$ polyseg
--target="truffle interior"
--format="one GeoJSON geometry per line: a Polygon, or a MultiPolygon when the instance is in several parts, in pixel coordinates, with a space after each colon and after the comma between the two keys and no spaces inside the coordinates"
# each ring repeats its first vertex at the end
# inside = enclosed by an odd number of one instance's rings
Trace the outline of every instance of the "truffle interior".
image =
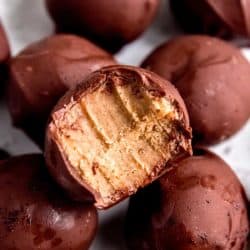
{"type": "Polygon", "coordinates": [[[133,193],[140,187],[145,186],[167,170],[167,162],[185,151],[189,150],[190,142],[183,125],[183,115],[174,100],[169,100],[165,95],[160,97],[156,95],[141,84],[135,81],[128,84],[104,84],[90,93],[83,94],[78,101],[72,101],[54,114],[50,128],[53,132],[54,139],[77,176],[94,194],[97,202],[96,206],[100,208],[106,207],[133,193]]]}

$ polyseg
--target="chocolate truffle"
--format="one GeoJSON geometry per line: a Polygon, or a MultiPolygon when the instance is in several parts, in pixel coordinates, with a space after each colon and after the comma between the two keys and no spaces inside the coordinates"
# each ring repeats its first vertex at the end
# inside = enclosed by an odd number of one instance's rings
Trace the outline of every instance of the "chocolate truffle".
{"type": "Polygon", "coordinates": [[[192,0],[171,0],[170,2],[173,12],[176,17],[178,21],[185,31],[193,33],[200,33],[213,35],[225,38],[230,38],[235,35],[239,35],[243,36],[248,37],[250,36],[250,0],[198,0],[200,1],[192,0]]]}
{"type": "Polygon", "coordinates": [[[7,159],[9,156],[9,154],[5,151],[1,149],[0,150],[0,162],[7,159]]]}
{"type": "Polygon", "coordinates": [[[0,249],[37,250],[88,250],[95,234],[97,225],[97,215],[96,210],[93,205],[85,204],[77,204],[67,199],[60,189],[53,183],[47,172],[42,155],[27,155],[9,159],[0,164],[0,237],[0,249]]]}
{"type": "Polygon", "coordinates": [[[131,198],[126,219],[126,240],[130,250],[150,250],[157,249],[180,250],[213,250],[217,249],[224,250],[243,250],[246,243],[249,227],[247,214],[245,194],[239,181],[228,165],[219,158],[213,154],[200,149],[195,156],[184,159],[176,167],[150,186],[140,192],[131,198]]]}
{"type": "Polygon", "coordinates": [[[98,0],[46,0],[47,8],[51,16],[54,20],[56,24],[56,28],[58,32],[63,32],[79,34],[84,36],[110,51],[114,52],[120,49],[124,45],[136,39],[151,23],[156,13],[159,6],[159,0],[98,0]]]}
{"type": "Polygon", "coordinates": [[[5,32],[0,22],[0,88],[2,91],[4,83],[6,79],[7,67],[6,65],[8,58],[9,60],[10,52],[9,46],[5,32]]]}
{"type": "Polygon", "coordinates": [[[10,74],[8,86],[8,103],[13,122],[15,126],[24,130],[26,134],[30,136],[38,145],[43,146],[45,134],[45,126],[49,115],[52,109],[62,95],[69,89],[80,83],[88,74],[105,66],[115,64],[114,58],[106,52],[92,44],[88,41],[79,37],[70,35],[56,35],[42,40],[29,46],[10,61],[10,74]]]}
{"type": "Polygon", "coordinates": [[[46,160],[52,174],[63,187],[76,199],[82,199],[81,191],[87,189],[94,196],[97,208],[107,208],[136,192],[138,188],[143,187],[159,177],[163,173],[170,169],[169,162],[190,154],[191,150],[191,136],[188,117],[184,103],[177,91],[171,84],[153,73],[140,68],[116,65],[104,68],[90,75],[88,79],[74,90],[68,92],[59,102],[52,113],[47,131],[45,150],[46,160]]]}
{"type": "Polygon", "coordinates": [[[144,61],[143,67],[151,70],[170,81],[177,87],[187,106],[194,135],[195,142],[203,144],[213,144],[221,141],[231,136],[243,126],[250,116],[250,65],[238,49],[229,44],[218,39],[205,36],[183,36],[171,40],[158,48],[144,61]]]}

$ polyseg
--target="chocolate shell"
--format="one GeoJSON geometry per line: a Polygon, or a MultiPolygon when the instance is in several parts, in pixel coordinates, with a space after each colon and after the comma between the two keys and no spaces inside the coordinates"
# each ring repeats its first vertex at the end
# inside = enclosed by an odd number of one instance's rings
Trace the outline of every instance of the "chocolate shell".
{"type": "Polygon", "coordinates": [[[49,13],[55,22],[57,32],[72,33],[84,36],[102,47],[103,47],[112,52],[116,52],[118,50],[124,45],[136,39],[139,35],[145,31],[147,27],[151,24],[159,6],[160,0],[100,0],[46,0],[46,3],[49,13]]]}
{"type": "Polygon", "coordinates": [[[0,249],[5,250],[88,250],[95,235],[97,224],[97,213],[93,205],[75,203],[66,198],[62,190],[57,187],[48,175],[42,155],[27,155],[23,156],[15,157],[0,163],[0,240],[0,249]]]}
{"type": "Polygon", "coordinates": [[[241,250],[245,249],[249,226],[246,205],[246,198],[242,187],[237,177],[226,163],[215,155],[206,151],[200,150],[194,152],[195,156],[183,160],[171,171],[166,174],[157,181],[131,198],[126,219],[126,239],[129,250],[150,250],[157,249],[180,250],[213,250],[217,249],[224,250],[241,250]]]}
{"type": "Polygon", "coordinates": [[[189,120],[184,103],[176,89],[168,82],[151,72],[135,67],[117,65],[104,68],[91,74],[83,83],[67,93],[59,102],[52,113],[47,131],[45,150],[46,160],[52,174],[59,183],[76,199],[83,200],[82,192],[88,190],[94,197],[96,206],[101,209],[109,207],[122,200],[153,181],[170,169],[168,163],[191,153],[191,130],[189,126],[189,120]]]}
{"type": "Polygon", "coordinates": [[[250,116],[250,64],[241,53],[239,49],[221,40],[206,36],[183,36],[173,39],[162,45],[152,52],[144,62],[141,67],[151,70],[173,83],[179,91],[187,106],[194,135],[194,142],[209,145],[214,144],[222,141],[236,133],[246,122],[250,116]]]}
{"type": "Polygon", "coordinates": [[[246,37],[250,37],[250,0],[202,0],[198,1],[192,0],[171,0],[170,4],[174,14],[177,20],[184,29],[185,31],[193,33],[199,33],[208,34],[224,38],[232,38],[233,36],[240,35],[246,37]]]}
{"type": "Polygon", "coordinates": [[[76,36],[70,35],[56,35],[44,39],[29,46],[18,55],[10,60],[10,73],[8,87],[8,101],[10,113],[12,117],[13,123],[16,127],[20,128],[39,145],[43,148],[45,133],[45,128],[48,117],[54,106],[60,98],[69,89],[74,87],[81,82],[92,72],[105,66],[115,64],[114,58],[109,54],[86,40],[76,36]]]}

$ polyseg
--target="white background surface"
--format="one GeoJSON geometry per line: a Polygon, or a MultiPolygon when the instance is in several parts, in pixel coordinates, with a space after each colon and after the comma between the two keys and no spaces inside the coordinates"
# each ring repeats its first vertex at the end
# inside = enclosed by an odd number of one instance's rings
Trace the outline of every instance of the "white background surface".
{"type": "MultiPolygon", "coordinates": [[[[12,53],[16,54],[23,48],[30,43],[46,36],[53,32],[53,24],[46,13],[43,0],[0,0],[0,17],[6,29],[11,45],[12,53]]],[[[178,33],[168,9],[168,3],[163,1],[160,11],[154,23],[147,32],[137,40],[126,47],[115,56],[122,64],[138,65],[155,47],[178,33]]],[[[250,121],[238,134],[237,133],[234,137],[222,144],[211,149],[221,156],[225,161],[229,163],[241,180],[247,192],[250,197],[250,121]]],[[[100,212],[100,226],[98,235],[90,250],[117,250],[124,249],[122,235],[122,223],[126,208],[127,203],[126,201],[107,211],[100,212]]],[[[35,152],[39,152],[39,150],[23,133],[11,127],[10,119],[3,100],[0,100],[0,148],[4,148],[14,155],[19,154],[35,152]]],[[[248,58],[250,59],[250,53],[244,48],[244,54],[249,54],[248,58]]]]}

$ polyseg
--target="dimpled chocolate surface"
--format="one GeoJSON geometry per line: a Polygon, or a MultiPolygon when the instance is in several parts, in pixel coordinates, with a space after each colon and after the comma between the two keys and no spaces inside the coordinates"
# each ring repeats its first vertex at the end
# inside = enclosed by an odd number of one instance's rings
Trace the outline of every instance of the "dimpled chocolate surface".
{"type": "Polygon", "coordinates": [[[1,21],[0,24],[0,89],[3,89],[4,82],[6,79],[6,70],[7,72],[6,65],[8,58],[9,60],[10,52],[9,46],[5,32],[2,25],[1,26],[1,21]]]}
{"type": "Polygon", "coordinates": [[[113,52],[121,48],[122,46],[138,37],[149,25],[152,21],[155,15],[159,5],[160,0],[104,0],[70,0],[72,1],[64,0],[46,0],[47,7],[50,14],[54,20],[58,31],[80,34],[88,38],[103,47],[113,52]]]}
{"type": "Polygon", "coordinates": [[[177,87],[187,106],[194,135],[195,142],[203,144],[213,144],[222,141],[235,133],[243,126],[250,116],[250,67],[248,62],[238,49],[218,39],[205,36],[183,36],[171,40],[158,48],[145,60],[142,66],[153,71],[171,82],[177,87]]]}
{"type": "Polygon", "coordinates": [[[216,156],[203,150],[199,150],[197,155],[185,159],[180,162],[178,166],[147,188],[141,191],[131,198],[126,221],[126,238],[129,249],[153,250],[157,249],[180,250],[241,250],[245,249],[248,232],[248,222],[245,197],[241,184],[228,165],[216,156]]]}
{"type": "Polygon", "coordinates": [[[250,36],[250,0],[202,0],[198,1],[192,0],[171,0],[170,2],[173,12],[180,24],[186,31],[194,33],[201,33],[213,35],[225,38],[229,38],[235,35],[250,36]]]}
{"type": "Polygon", "coordinates": [[[13,158],[0,164],[0,249],[5,250],[80,250],[89,249],[90,244],[95,234],[97,223],[97,214],[95,209],[92,205],[82,204],[77,204],[67,199],[59,188],[53,183],[48,174],[45,167],[42,155],[28,155],[13,158]]]}
{"type": "Polygon", "coordinates": [[[111,55],[84,39],[71,35],[56,35],[42,40],[29,46],[10,61],[10,74],[8,86],[8,102],[10,111],[14,125],[22,129],[37,143],[43,147],[45,126],[50,112],[60,97],[69,89],[75,86],[81,82],[92,72],[105,66],[115,64],[115,60],[111,55]]]}
{"type": "Polygon", "coordinates": [[[143,187],[159,177],[163,173],[169,170],[168,162],[175,160],[191,153],[191,131],[188,116],[184,103],[176,89],[168,82],[151,72],[135,67],[117,65],[104,68],[91,74],[82,85],[78,85],[76,89],[68,92],[59,102],[52,113],[47,131],[45,151],[47,163],[53,175],[64,188],[77,199],[81,199],[81,189],[87,189],[95,197],[97,208],[107,208],[136,192],[138,188],[143,187]]]}

